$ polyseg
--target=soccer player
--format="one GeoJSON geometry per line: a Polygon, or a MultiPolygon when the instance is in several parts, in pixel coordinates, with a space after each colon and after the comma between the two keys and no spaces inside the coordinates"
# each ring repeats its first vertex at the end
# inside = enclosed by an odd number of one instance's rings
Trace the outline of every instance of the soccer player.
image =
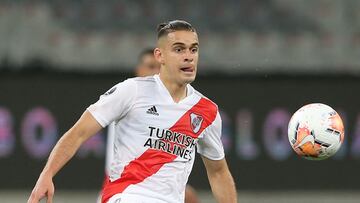
{"type": "MultiPolygon", "coordinates": [[[[154,56],[154,48],[147,48],[142,51],[139,56],[139,60],[138,64],[135,69],[136,76],[140,77],[151,76],[160,73],[160,63],[157,62],[154,56]]],[[[116,134],[115,122],[112,122],[108,127],[107,140],[105,168],[106,177],[110,173],[111,163],[115,160],[113,159],[114,145],[114,138],[116,134]]],[[[189,185],[186,185],[185,192],[185,203],[199,203],[199,200],[195,190],[189,185]]],[[[100,196],[98,202],[101,202],[101,198],[100,196]]],[[[109,180],[105,179],[105,183],[109,180]]]]}
{"type": "Polygon", "coordinates": [[[188,22],[176,20],[159,25],[157,47],[154,51],[155,58],[161,65],[160,74],[148,77],[131,78],[114,86],[95,103],[90,105],[73,127],[60,139],[52,151],[48,160],[29,198],[28,203],[34,203],[47,196],[48,202],[52,202],[54,191],[53,177],[72,157],[83,142],[107,125],[114,121],[117,135],[114,141],[114,161],[111,166],[109,180],[105,186],[102,199],[103,203],[138,203],[142,202],[161,203],[177,203],[184,202],[184,194],[185,186],[193,165],[195,153],[195,145],[202,157],[213,193],[217,201],[221,203],[236,203],[236,191],[233,179],[227,166],[220,138],[221,132],[221,120],[217,105],[202,95],[189,84],[195,80],[199,53],[199,44],[196,30],[188,22]]]}

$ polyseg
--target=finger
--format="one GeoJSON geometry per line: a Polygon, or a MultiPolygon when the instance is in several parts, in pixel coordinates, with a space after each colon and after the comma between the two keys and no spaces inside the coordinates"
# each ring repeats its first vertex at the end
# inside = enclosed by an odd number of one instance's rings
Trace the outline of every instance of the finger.
{"type": "Polygon", "coordinates": [[[36,199],[36,195],[32,192],[27,202],[28,203],[37,203],[36,199]]]}
{"type": "Polygon", "coordinates": [[[52,198],[50,197],[47,198],[47,203],[52,203],[52,198]]]}
{"type": "Polygon", "coordinates": [[[44,195],[46,194],[38,195],[36,193],[36,192],[32,192],[30,197],[29,198],[28,203],[37,203],[46,196],[44,195]]]}
{"type": "Polygon", "coordinates": [[[53,201],[52,202],[53,198],[53,192],[52,191],[48,191],[47,194],[47,203],[52,203],[53,201]]]}
{"type": "Polygon", "coordinates": [[[40,200],[38,198],[34,197],[30,197],[28,201],[28,203],[38,203],[40,200]]]}

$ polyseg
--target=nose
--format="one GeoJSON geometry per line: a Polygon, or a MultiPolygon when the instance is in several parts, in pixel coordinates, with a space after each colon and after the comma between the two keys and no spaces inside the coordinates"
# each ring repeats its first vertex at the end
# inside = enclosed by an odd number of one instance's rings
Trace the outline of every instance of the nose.
{"type": "Polygon", "coordinates": [[[193,62],[194,58],[194,57],[190,50],[188,50],[185,55],[184,57],[184,61],[189,63],[193,62]]]}
{"type": "Polygon", "coordinates": [[[193,58],[187,57],[183,60],[186,62],[187,62],[191,63],[193,60],[193,58]]]}

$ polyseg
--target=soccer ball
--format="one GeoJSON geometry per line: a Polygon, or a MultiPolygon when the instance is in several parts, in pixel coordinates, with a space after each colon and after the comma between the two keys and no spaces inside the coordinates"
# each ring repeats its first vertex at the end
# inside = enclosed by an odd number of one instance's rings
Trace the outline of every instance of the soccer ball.
{"type": "Polygon", "coordinates": [[[327,105],[319,103],[315,103],[304,106],[294,113],[288,125],[288,136],[290,144],[296,153],[302,157],[311,160],[322,160],[331,157],[337,152],[344,140],[344,128],[342,120],[336,111],[327,105]]]}

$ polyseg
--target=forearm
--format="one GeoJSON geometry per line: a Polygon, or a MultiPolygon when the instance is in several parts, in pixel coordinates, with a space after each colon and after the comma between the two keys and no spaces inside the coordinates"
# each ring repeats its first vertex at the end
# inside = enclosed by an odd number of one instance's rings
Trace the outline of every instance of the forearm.
{"type": "Polygon", "coordinates": [[[224,170],[214,173],[216,174],[208,175],[212,191],[218,203],[236,203],[237,201],[237,194],[235,186],[234,181],[229,171],[230,170],[224,170]]]}
{"type": "Polygon", "coordinates": [[[62,137],[57,143],[50,154],[46,165],[42,173],[49,175],[52,177],[72,158],[84,140],[82,138],[74,129],[70,129],[69,131],[65,133],[62,137]]]}
{"type": "Polygon", "coordinates": [[[87,110],[84,113],[78,121],[69,131],[65,133],[55,146],[50,155],[46,165],[43,170],[28,200],[28,203],[37,203],[43,198],[47,195],[47,202],[52,202],[52,200],[55,188],[52,180],[55,175],[74,155],[83,142],[103,128],[92,116],[87,110]]]}
{"type": "Polygon", "coordinates": [[[72,158],[82,143],[103,128],[100,125],[92,116],[88,111],[85,111],[78,121],[75,124],[72,128],[65,133],[55,146],[50,155],[47,163],[42,173],[52,177],[72,158]]]}

